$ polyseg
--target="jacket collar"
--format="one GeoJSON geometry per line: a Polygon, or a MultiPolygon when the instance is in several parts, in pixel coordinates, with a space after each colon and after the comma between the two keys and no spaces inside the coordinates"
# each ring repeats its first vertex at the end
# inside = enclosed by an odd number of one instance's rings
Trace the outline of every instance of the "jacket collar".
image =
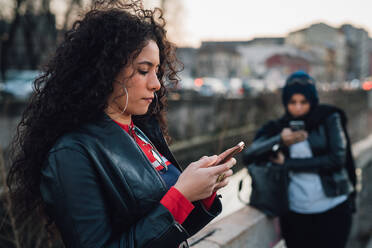
{"type": "MultiPolygon", "coordinates": [[[[133,123],[140,129],[145,133],[145,134],[151,141],[162,155],[166,157],[172,164],[182,171],[182,169],[179,164],[170,150],[161,130],[159,123],[155,115],[144,115],[142,116],[135,116],[133,119],[133,123]]],[[[102,127],[106,130],[112,130],[112,128],[119,128],[115,122],[104,112],[97,124],[102,127]]]]}

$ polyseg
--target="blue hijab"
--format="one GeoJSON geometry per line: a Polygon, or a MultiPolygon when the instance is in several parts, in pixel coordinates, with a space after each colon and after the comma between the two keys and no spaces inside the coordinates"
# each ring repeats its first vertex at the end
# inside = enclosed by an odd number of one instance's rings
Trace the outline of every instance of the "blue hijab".
{"type": "Polygon", "coordinates": [[[304,95],[311,105],[311,109],[314,109],[319,103],[318,93],[315,84],[315,80],[309,75],[303,71],[296,71],[287,78],[286,83],[282,91],[282,103],[287,110],[287,105],[291,98],[295,94],[300,94],[304,95]]]}

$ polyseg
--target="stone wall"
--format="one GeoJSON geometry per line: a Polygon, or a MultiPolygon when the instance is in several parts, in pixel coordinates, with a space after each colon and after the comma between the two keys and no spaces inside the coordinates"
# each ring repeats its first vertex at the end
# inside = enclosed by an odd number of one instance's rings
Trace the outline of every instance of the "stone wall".
{"type": "MultiPolygon", "coordinates": [[[[274,119],[282,115],[284,112],[281,102],[280,94],[266,94],[260,96],[237,99],[228,99],[209,97],[201,97],[188,99],[174,100],[169,100],[168,105],[168,116],[169,132],[173,139],[174,149],[176,151],[185,147],[185,142],[190,142],[194,139],[205,140],[206,137],[218,139],[219,143],[211,146],[217,149],[225,146],[225,136],[233,135],[233,132],[244,132],[244,138],[250,141],[255,131],[265,122],[270,119],[274,119]]],[[[320,98],[321,102],[334,104],[344,109],[349,117],[349,123],[350,135],[354,141],[358,140],[367,133],[366,127],[372,127],[372,121],[368,108],[368,93],[363,91],[333,91],[320,93],[320,98]]],[[[15,129],[17,123],[24,108],[25,104],[21,102],[0,102],[0,145],[6,146],[15,129]]]]}
{"type": "MultiPolygon", "coordinates": [[[[177,158],[183,166],[200,157],[207,154],[217,154],[242,140],[249,145],[253,138],[254,134],[262,124],[271,119],[275,119],[282,115],[284,111],[279,94],[267,94],[263,96],[239,99],[205,98],[189,99],[173,101],[169,101],[168,117],[169,123],[169,132],[173,139],[171,147],[177,158]]],[[[320,93],[320,102],[333,104],[344,109],[349,119],[348,127],[350,136],[353,142],[357,141],[367,136],[372,127],[372,112],[368,105],[368,93],[363,91],[333,91],[320,93]]]]}
{"type": "MultiPolygon", "coordinates": [[[[284,111],[279,94],[267,94],[256,97],[252,97],[240,99],[225,99],[221,98],[205,97],[193,99],[175,100],[169,100],[168,115],[170,133],[176,142],[189,139],[193,137],[219,133],[226,129],[234,129],[249,125],[256,129],[269,119],[273,119],[282,115],[284,111]]],[[[331,103],[344,109],[349,117],[352,126],[356,126],[354,120],[358,120],[358,126],[365,125],[366,118],[361,116],[368,108],[368,93],[364,91],[334,91],[330,92],[321,92],[320,97],[320,103],[331,103]]],[[[360,137],[362,137],[360,130],[354,133],[360,137]]]]}

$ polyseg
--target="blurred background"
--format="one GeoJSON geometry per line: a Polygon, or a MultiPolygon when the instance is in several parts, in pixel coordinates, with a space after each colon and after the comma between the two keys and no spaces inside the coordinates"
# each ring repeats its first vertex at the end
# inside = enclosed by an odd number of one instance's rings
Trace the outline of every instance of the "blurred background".
{"type": "MultiPolygon", "coordinates": [[[[349,117],[349,131],[354,146],[370,138],[372,127],[372,14],[372,1],[360,0],[349,1],[345,0],[333,1],[315,0],[306,2],[293,0],[272,1],[216,0],[143,0],[144,6],[150,8],[159,7],[164,9],[169,39],[177,46],[178,57],[185,64],[180,76],[180,84],[170,90],[168,111],[169,131],[173,139],[171,148],[183,167],[204,155],[216,154],[242,140],[249,145],[257,129],[266,121],[279,117],[283,112],[280,97],[280,89],[288,75],[297,70],[305,70],[316,79],[321,101],[334,104],[344,109],[349,117]]],[[[17,242],[17,232],[25,231],[25,227],[17,227],[12,221],[11,202],[6,192],[5,181],[9,143],[14,133],[22,112],[33,90],[32,82],[40,73],[40,68],[51,56],[74,20],[89,7],[93,0],[0,0],[0,172],[1,176],[0,227],[0,247],[21,247],[17,242]]],[[[350,248],[366,247],[372,235],[372,220],[369,211],[371,204],[372,186],[360,183],[360,207],[350,248]]],[[[236,199],[237,182],[247,174],[238,155],[238,164],[234,168],[236,178],[222,191],[224,208],[221,218],[245,206],[236,199]]],[[[28,247],[55,247],[46,238],[42,224],[38,223],[26,230],[30,235],[28,247]]],[[[358,168],[360,182],[369,180],[372,175],[372,157],[358,168]]],[[[247,200],[250,192],[248,177],[244,193],[247,200]]]]}
{"type": "MultiPolygon", "coordinates": [[[[178,46],[178,54],[185,67],[181,75],[182,81],[178,89],[181,94],[185,91],[205,96],[222,95],[229,97],[236,97],[268,91],[274,91],[283,85],[285,77],[292,72],[299,69],[307,71],[319,81],[318,87],[323,90],[363,88],[368,91],[371,87],[372,61],[372,41],[369,32],[372,27],[372,17],[369,12],[372,6],[370,1],[349,1],[343,0],[336,3],[318,0],[299,4],[296,0],[251,2],[240,0],[225,1],[167,0],[144,0],[145,7],[159,7],[164,8],[169,38],[178,46]]],[[[30,81],[38,74],[38,68],[46,61],[76,17],[89,6],[92,0],[0,0],[0,64],[1,76],[0,83],[1,97],[10,97],[23,99],[31,93],[30,81]]]]}

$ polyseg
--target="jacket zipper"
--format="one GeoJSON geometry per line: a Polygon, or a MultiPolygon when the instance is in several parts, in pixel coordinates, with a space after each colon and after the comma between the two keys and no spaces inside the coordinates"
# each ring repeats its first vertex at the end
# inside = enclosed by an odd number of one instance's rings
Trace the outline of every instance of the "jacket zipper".
{"type": "Polygon", "coordinates": [[[177,164],[176,168],[177,167],[182,173],[183,171],[183,170],[176,159],[171,151],[170,152],[169,146],[166,140],[163,135],[160,135],[161,141],[166,144],[167,147],[170,153],[174,160],[177,164]]]}
{"type": "Polygon", "coordinates": [[[167,188],[165,183],[163,179],[159,173],[152,165],[147,157],[143,152],[139,145],[137,144],[135,140],[133,140],[132,136],[128,134],[125,130],[122,129],[122,130],[125,134],[129,136],[133,143],[135,143],[135,144],[137,148],[140,152],[146,159],[145,159],[153,170],[154,170],[161,182],[163,187],[163,189],[165,193],[167,192],[166,188],[167,188]]]}

